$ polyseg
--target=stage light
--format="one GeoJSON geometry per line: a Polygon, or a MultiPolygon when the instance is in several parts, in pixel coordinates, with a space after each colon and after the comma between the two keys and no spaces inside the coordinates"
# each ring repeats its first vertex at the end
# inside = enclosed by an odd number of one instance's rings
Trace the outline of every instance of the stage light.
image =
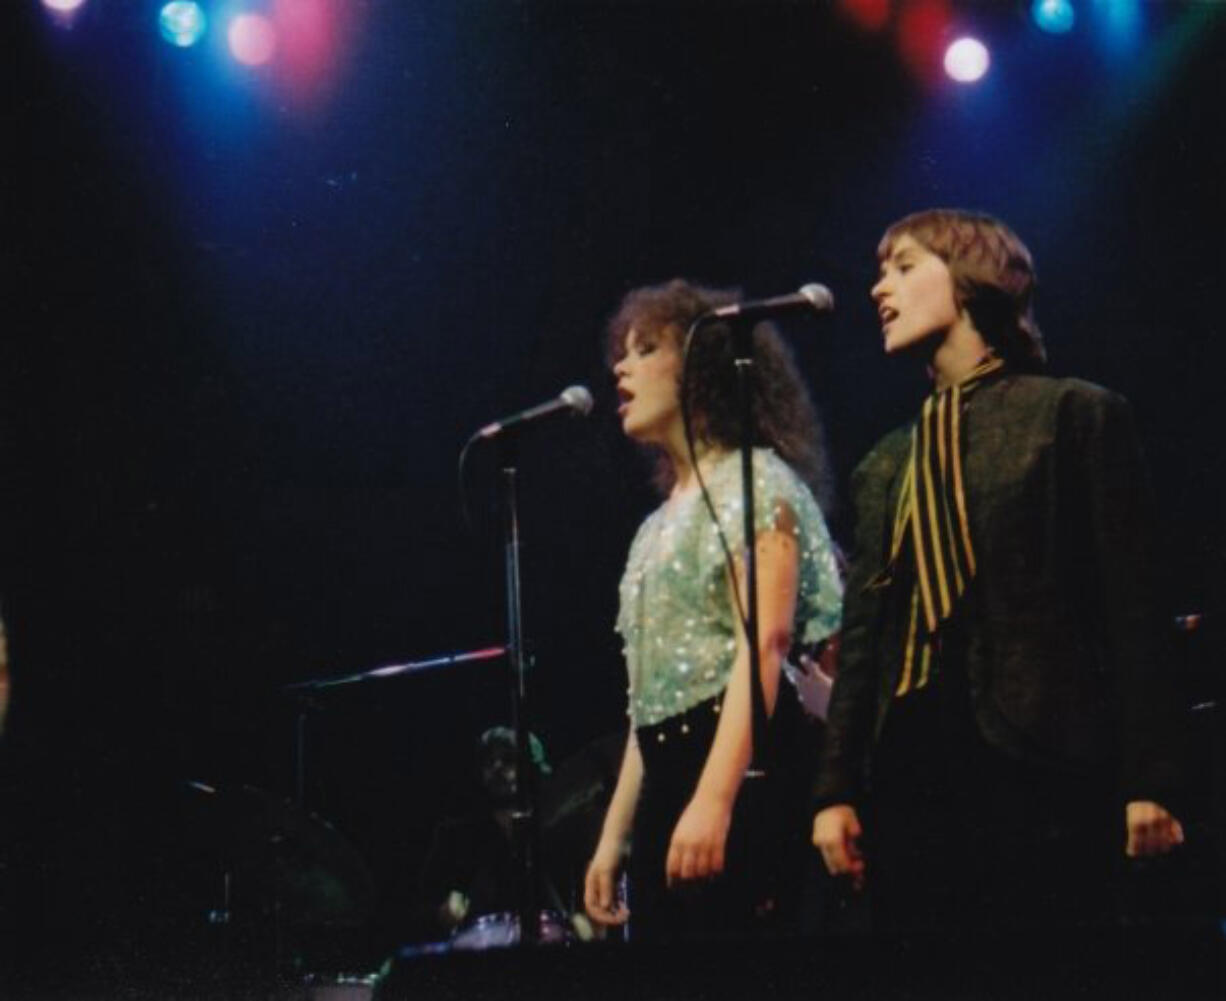
{"type": "Polygon", "coordinates": [[[1108,46],[1117,53],[1124,54],[1135,49],[1140,40],[1143,16],[1140,0],[1094,0],[1092,14],[1099,25],[1099,34],[1108,46]]]}
{"type": "Polygon", "coordinates": [[[940,73],[944,41],[948,37],[953,20],[953,12],[949,0],[909,0],[900,7],[895,27],[899,54],[904,63],[918,79],[927,84],[934,82],[940,73]]]}
{"type": "Polygon", "coordinates": [[[949,77],[960,83],[971,83],[980,80],[986,73],[990,64],[990,57],[986,46],[977,39],[968,36],[957,39],[946,50],[944,61],[945,70],[949,77]]]}
{"type": "Polygon", "coordinates": [[[268,13],[276,27],[278,38],[277,54],[279,69],[287,86],[301,96],[327,79],[338,55],[340,47],[340,23],[347,0],[273,0],[268,13]]]}
{"type": "Polygon", "coordinates": [[[889,20],[890,12],[890,0],[840,0],[839,4],[845,15],[866,31],[878,31],[884,28],[889,20]]]}
{"type": "Polygon", "coordinates": [[[268,63],[274,56],[277,46],[277,32],[271,21],[262,15],[253,13],[244,13],[234,17],[230,24],[227,35],[231,53],[238,62],[248,66],[260,66],[268,63]]]}
{"type": "Polygon", "coordinates": [[[58,14],[70,15],[79,10],[87,0],[42,0],[44,6],[50,10],[58,14]]]}
{"type": "Polygon", "coordinates": [[[159,29],[164,39],[172,45],[185,48],[194,45],[203,35],[207,26],[205,14],[199,4],[190,0],[173,0],[163,6],[159,15],[159,29]]]}
{"type": "Polygon", "coordinates": [[[1033,21],[1043,31],[1054,34],[1063,34],[1071,30],[1075,22],[1075,10],[1070,0],[1034,0],[1031,10],[1033,21]]]}

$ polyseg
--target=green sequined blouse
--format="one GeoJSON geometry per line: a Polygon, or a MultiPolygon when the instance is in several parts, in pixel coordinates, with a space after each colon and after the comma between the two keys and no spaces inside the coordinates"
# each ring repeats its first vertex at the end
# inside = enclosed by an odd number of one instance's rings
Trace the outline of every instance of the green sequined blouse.
{"type": "MultiPolygon", "coordinates": [[[[616,629],[622,637],[629,678],[629,715],[634,727],[651,726],[720,693],[727,685],[735,656],[736,612],[731,602],[724,554],[701,493],[696,490],[672,498],[647,517],[634,537],[620,586],[620,606],[616,629]]],[[[793,632],[793,643],[816,644],[840,628],[842,588],[827,525],[809,489],[783,460],[768,448],[754,450],[756,531],[792,530],[798,538],[799,583],[793,632]]],[[[704,477],[731,553],[742,553],[744,542],[739,452],[723,455],[704,477]]]]}

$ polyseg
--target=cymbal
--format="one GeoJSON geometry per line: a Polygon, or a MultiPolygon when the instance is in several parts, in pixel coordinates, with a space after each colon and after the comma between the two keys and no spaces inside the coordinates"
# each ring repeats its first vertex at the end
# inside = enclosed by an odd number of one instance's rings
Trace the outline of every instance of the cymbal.
{"type": "Polygon", "coordinates": [[[607,806],[615,786],[626,742],[625,732],[617,732],[594,740],[567,759],[550,775],[541,780],[538,818],[543,846],[548,857],[585,865],[596,842],[607,806]]]}
{"type": "Polygon", "coordinates": [[[251,785],[215,786],[189,781],[197,811],[202,811],[203,834],[210,840],[226,868],[234,872],[236,881],[257,887],[265,904],[274,904],[282,920],[301,925],[357,925],[366,920],[373,906],[375,891],[373,877],[359,851],[327,821],[288,800],[251,785]]]}

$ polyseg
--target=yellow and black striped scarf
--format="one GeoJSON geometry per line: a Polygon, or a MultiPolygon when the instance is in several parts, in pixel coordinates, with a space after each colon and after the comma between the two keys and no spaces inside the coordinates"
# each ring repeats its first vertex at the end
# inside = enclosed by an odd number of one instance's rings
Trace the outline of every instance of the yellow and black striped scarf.
{"type": "Polygon", "coordinates": [[[889,561],[869,586],[882,588],[892,584],[908,543],[914,556],[915,584],[910,597],[901,675],[894,694],[899,697],[929,684],[938,627],[951,616],[958,601],[977,572],[963,481],[963,453],[962,406],[964,400],[984,378],[1004,367],[1001,359],[988,355],[961,381],[927,397],[912,433],[912,445],[895,514],[889,561]]]}

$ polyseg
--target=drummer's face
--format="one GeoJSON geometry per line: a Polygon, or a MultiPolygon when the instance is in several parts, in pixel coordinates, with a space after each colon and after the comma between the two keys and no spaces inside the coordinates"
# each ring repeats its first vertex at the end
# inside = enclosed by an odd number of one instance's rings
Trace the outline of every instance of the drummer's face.
{"type": "Polygon", "coordinates": [[[514,747],[497,746],[492,748],[482,764],[482,781],[491,798],[497,801],[512,799],[517,790],[516,753],[514,747]]]}
{"type": "Polygon", "coordinates": [[[676,339],[670,332],[644,332],[635,327],[630,330],[626,340],[626,354],[613,366],[620,402],[618,411],[624,433],[640,443],[663,444],[672,438],[681,421],[679,382],[682,358],[676,339]]]}

